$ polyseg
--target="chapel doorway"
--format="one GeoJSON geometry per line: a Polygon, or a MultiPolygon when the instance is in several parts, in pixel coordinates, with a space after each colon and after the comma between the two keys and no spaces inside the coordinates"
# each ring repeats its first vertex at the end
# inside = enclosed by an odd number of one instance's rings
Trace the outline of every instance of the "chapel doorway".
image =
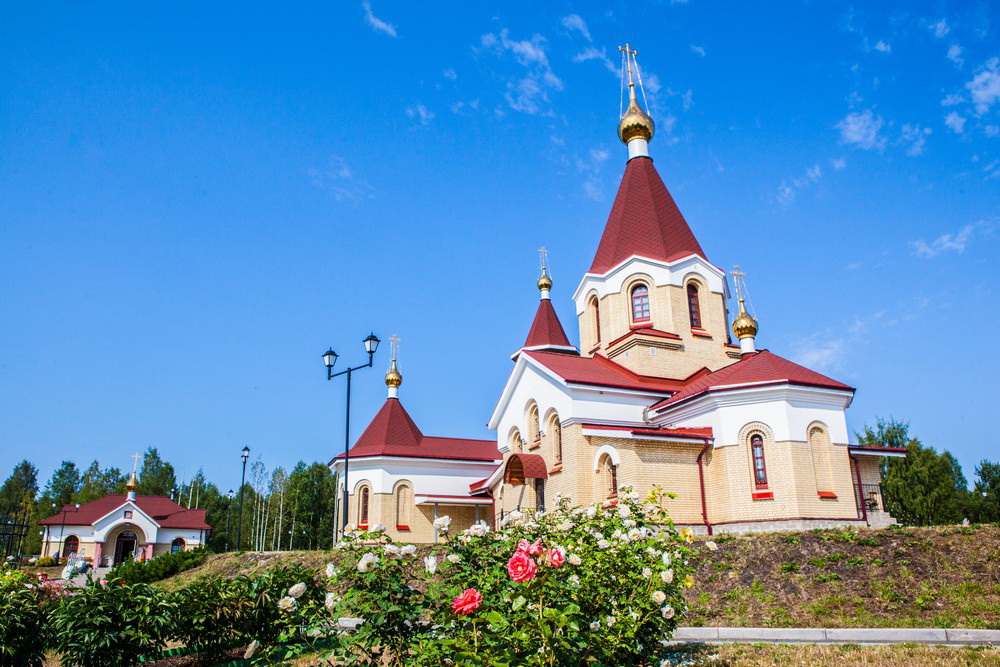
{"type": "Polygon", "coordinates": [[[135,553],[136,543],[137,539],[135,533],[128,530],[124,530],[119,535],[116,541],[114,563],[116,565],[132,559],[135,553]]]}

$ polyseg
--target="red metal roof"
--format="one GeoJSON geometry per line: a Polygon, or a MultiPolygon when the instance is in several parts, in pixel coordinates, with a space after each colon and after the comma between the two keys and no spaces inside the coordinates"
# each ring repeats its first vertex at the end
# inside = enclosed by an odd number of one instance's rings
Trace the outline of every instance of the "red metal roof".
{"type": "MultiPolygon", "coordinates": [[[[424,436],[398,399],[389,398],[350,450],[350,457],[375,456],[388,456],[493,461],[501,458],[495,441],[455,438],[424,436]]],[[[343,457],[342,453],[331,459],[330,464],[343,457]]]]}
{"type": "MultiPolygon", "coordinates": [[[[140,495],[136,497],[135,504],[162,528],[187,528],[211,530],[211,526],[206,521],[206,509],[185,509],[166,496],[150,496],[140,495]]],[[[38,522],[42,525],[90,525],[125,504],[127,496],[123,494],[112,494],[82,505],[77,509],[75,504],[66,505],[59,513],[38,522]]]]}
{"type": "Polygon", "coordinates": [[[542,347],[555,346],[572,347],[567,337],[555,311],[549,299],[541,299],[534,319],[523,347],[542,347]]]}
{"type": "Polygon", "coordinates": [[[590,269],[591,273],[604,273],[633,255],[659,260],[668,261],[695,254],[708,259],[656,170],[651,159],[647,157],[638,157],[629,160],[602,237],[590,269]]]}
{"type": "Polygon", "coordinates": [[[630,433],[639,436],[645,435],[654,436],[658,438],[673,437],[689,438],[706,440],[714,438],[712,427],[683,427],[665,428],[594,424],[583,423],[583,429],[605,430],[610,432],[619,431],[630,433]]]}
{"type": "Polygon", "coordinates": [[[569,383],[575,383],[668,393],[677,391],[683,387],[683,381],[639,375],[616,363],[602,356],[583,357],[552,352],[531,350],[523,352],[569,383]]]}
{"type": "Polygon", "coordinates": [[[794,384],[844,390],[853,392],[854,388],[787,360],[766,350],[762,350],[754,354],[746,355],[739,361],[713,372],[701,375],[695,374],[694,379],[672,396],[653,405],[652,410],[663,408],[708,392],[744,388],[748,386],[767,384],[794,384]]]}
{"type": "Polygon", "coordinates": [[[520,472],[521,484],[526,479],[544,479],[548,478],[548,469],[542,456],[535,454],[514,453],[510,456],[505,463],[504,479],[506,483],[514,483],[511,481],[518,478],[518,472],[520,472]]]}

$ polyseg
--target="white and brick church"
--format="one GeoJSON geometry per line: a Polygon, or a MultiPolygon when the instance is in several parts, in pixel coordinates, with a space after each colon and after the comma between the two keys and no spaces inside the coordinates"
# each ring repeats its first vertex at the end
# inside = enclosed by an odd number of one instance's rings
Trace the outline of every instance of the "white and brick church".
{"type": "MultiPolygon", "coordinates": [[[[620,485],[629,484],[642,493],[657,485],[677,495],[667,505],[674,523],[704,533],[885,525],[893,521],[881,505],[879,457],[905,455],[905,450],[852,446],[845,414],[853,399],[854,388],[756,346],[758,324],[744,307],[742,274],[733,271],[738,311],[731,318],[729,276],[708,258],[659,175],[648,150],[655,124],[636,99],[628,54],[629,105],[617,128],[628,155],[622,180],[590,268],[573,293],[579,334],[579,348],[570,341],[551,304],[552,282],[543,262],[538,309],[523,345],[513,356],[513,368],[488,423],[496,439],[474,440],[424,436],[397,396],[402,380],[394,353],[386,383],[390,390],[385,404],[351,449],[349,471],[350,521],[363,527],[382,523],[394,539],[417,542],[435,541],[434,518],[447,514],[459,530],[479,521],[493,522],[511,511],[539,511],[552,507],[557,493],[580,505],[615,500],[620,485]]],[[[330,462],[335,471],[343,471],[342,454],[330,462]]]]}

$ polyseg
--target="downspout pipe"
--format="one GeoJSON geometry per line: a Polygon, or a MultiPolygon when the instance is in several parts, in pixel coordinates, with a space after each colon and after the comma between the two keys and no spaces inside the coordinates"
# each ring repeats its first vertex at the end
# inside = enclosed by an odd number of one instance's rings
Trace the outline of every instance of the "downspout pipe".
{"type": "Polygon", "coordinates": [[[713,535],[713,528],[707,517],[707,509],[706,494],[704,478],[703,464],[702,460],[704,455],[712,446],[712,442],[707,442],[697,457],[701,498],[703,524],[706,526],[708,535],[713,535]]]}
{"type": "Polygon", "coordinates": [[[854,465],[857,481],[857,492],[862,514],[862,518],[866,523],[866,525],[870,526],[867,515],[867,509],[863,491],[862,481],[859,462],[856,457],[850,457],[854,465]]]}

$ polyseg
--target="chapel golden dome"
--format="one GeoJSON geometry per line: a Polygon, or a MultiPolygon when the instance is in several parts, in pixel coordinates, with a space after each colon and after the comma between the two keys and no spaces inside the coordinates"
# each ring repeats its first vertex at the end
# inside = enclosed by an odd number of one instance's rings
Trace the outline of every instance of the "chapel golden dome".
{"type": "Polygon", "coordinates": [[[387,387],[394,388],[398,388],[402,382],[402,374],[398,371],[395,358],[391,361],[391,366],[385,377],[385,383],[387,387]]]}
{"type": "Polygon", "coordinates": [[[634,86],[630,83],[630,96],[629,105],[626,110],[618,125],[618,135],[623,144],[627,145],[629,141],[635,138],[640,138],[650,141],[655,131],[655,124],[651,117],[640,108],[634,93],[634,86]]]}
{"type": "Polygon", "coordinates": [[[747,313],[743,298],[739,298],[739,305],[740,308],[738,316],[732,323],[732,330],[738,339],[751,338],[755,337],[758,331],[758,324],[756,320],[747,313]]]}
{"type": "Polygon", "coordinates": [[[134,470],[128,480],[126,484],[126,491],[133,492],[138,491],[139,487],[139,483],[136,476],[134,470]]]}
{"type": "Polygon", "coordinates": [[[553,284],[551,278],[544,271],[537,282],[537,288],[541,291],[551,290],[553,284]]]}

